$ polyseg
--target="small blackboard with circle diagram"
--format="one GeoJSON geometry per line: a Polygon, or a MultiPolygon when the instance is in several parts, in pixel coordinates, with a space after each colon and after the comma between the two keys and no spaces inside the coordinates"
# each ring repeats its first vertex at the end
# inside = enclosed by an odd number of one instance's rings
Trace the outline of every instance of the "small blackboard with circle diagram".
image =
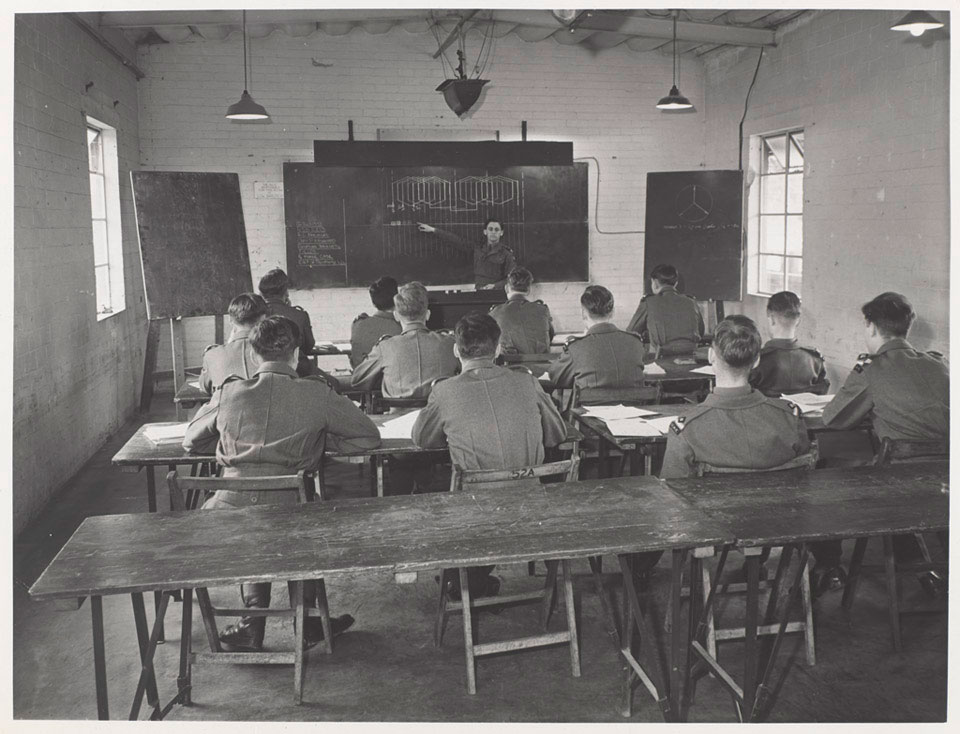
{"type": "Polygon", "coordinates": [[[700,300],[739,301],[742,296],[742,218],[743,184],[742,172],[737,170],[712,170],[647,173],[644,278],[646,284],[653,268],[662,263],[674,264],[680,272],[682,291],[700,300]]]}

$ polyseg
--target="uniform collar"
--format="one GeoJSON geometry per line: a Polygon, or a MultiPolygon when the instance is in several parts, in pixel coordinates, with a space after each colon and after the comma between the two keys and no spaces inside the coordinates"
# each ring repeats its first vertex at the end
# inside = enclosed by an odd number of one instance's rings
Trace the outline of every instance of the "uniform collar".
{"type": "Polygon", "coordinates": [[[602,323],[595,324],[588,329],[587,328],[586,334],[608,333],[611,332],[618,331],[618,327],[611,322],[600,322],[602,323]]]}
{"type": "Polygon", "coordinates": [[[274,297],[265,297],[264,299],[266,303],[271,304],[278,304],[287,305],[285,300],[282,297],[276,296],[274,297]]]}
{"type": "Polygon", "coordinates": [[[677,293],[677,287],[668,285],[669,286],[663,286],[658,294],[659,295],[669,292],[677,293]]]}
{"type": "Polygon", "coordinates": [[[876,353],[878,355],[882,354],[885,352],[896,349],[913,349],[912,345],[904,338],[894,338],[887,341],[880,347],[876,353]]]}
{"type": "Polygon", "coordinates": [[[514,293],[506,300],[511,301],[515,301],[526,302],[527,300],[526,295],[522,293],[514,293]]]}
{"type": "Polygon", "coordinates": [[[231,333],[229,339],[227,343],[243,339],[248,339],[252,327],[234,327],[231,333]]]}
{"type": "Polygon", "coordinates": [[[395,320],[393,312],[387,311],[378,310],[374,312],[374,317],[378,317],[388,319],[392,321],[395,320]]]}
{"type": "Polygon", "coordinates": [[[295,369],[285,362],[277,361],[265,361],[257,368],[255,375],[265,373],[282,374],[294,378],[298,377],[295,369]]]}
{"type": "Polygon", "coordinates": [[[489,357],[485,357],[466,359],[462,361],[461,373],[465,373],[471,370],[475,370],[495,367],[493,356],[489,357]]]}
{"type": "Polygon", "coordinates": [[[749,407],[761,403],[767,398],[762,394],[748,385],[729,388],[715,387],[702,404],[722,407],[749,407]]]}
{"type": "Polygon", "coordinates": [[[796,338],[792,339],[780,338],[772,338],[763,345],[763,350],[784,349],[789,349],[797,347],[798,342],[796,338]]]}
{"type": "Polygon", "coordinates": [[[408,322],[403,328],[402,333],[405,334],[409,332],[429,331],[424,321],[408,322]]]}

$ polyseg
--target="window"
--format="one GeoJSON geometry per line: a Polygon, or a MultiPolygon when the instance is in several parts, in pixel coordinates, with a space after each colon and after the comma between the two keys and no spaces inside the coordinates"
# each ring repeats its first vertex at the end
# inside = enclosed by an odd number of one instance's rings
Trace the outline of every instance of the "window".
{"type": "Polygon", "coordinates": [[[87,137],[91,207],[91,215],[96,295],[97,319],[102,320],[125,309],[125,298],[123,272],[122,233],[120,218],[119,178],[116,130],[87,116],[87,137]]]}
{"type": "Polygon", "coordinates": [[[800,294],[802,285],[804,134],[802,130],[755,137],[750,156],[759,175],[749,193],[748,264],[748,293],[756,295],[770,295],[785,289],[800,294]]]}

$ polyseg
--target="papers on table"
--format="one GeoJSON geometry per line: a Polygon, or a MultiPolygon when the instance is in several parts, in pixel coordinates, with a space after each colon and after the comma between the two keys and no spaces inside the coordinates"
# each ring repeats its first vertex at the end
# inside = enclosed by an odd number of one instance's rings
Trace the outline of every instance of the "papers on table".
{"type": "Polygon", "coordinates": [[[804,415],[818,415],[822,414],[823,408],[833,399],[834,395],[816,395],[812,393],[798,393],[800,394],[789,395],[783,394],[782,398],[799,406],[804,415]]]}
{"type": "Polygon", "coordinates": [[[644,366],[644,374],[651,375],[665,375],[666,371],[659,365],[655,362],[654,362],[644,366]]]}
{"type": "Polygon", "coordinates": [[[546,372],[545,372],[540,375],[539,375],[537,379],[544,382],[550,382],[550,378],[548,373],[546,372]]]}
{"type": "Polygon", "coordinates": [[[670,426],[677,418],[677,416],[662,416],[662,417],[647,419],[648,424],[655,427],[663,434],[667,434],[670,426]]]}
{"type": "Polygon", "coordinates": [[[709,375],[715,375],[715,371],[713,365],[706,365],[690,370],[690,373],[695,373],[709,375]]]}
{"type": "Polygon", "coordinates": [[[654,411],[647,410],[640,408],[620,404],[616,405],[603,405],[584,407],[584,414],[589,416],[598,418],[605,421],[635,418],[659,415],[654,411]]]}
{"type": "Polygon", "coordinates": [[[200,383],[197,379],[197,381],[189,381],[188,384],[190,386],[197,389],[202,389],[200,385],[200,383]]]}
{"type": "Polygon", "coordinates": [[[380,434],[382,439],[410,439],[412,436],[412,429],[415,422],[420,413],[419,409],[405,414],[399,417],[387,420],[379,427],[380,434]]]}
{"type": "Polygon", "coordinates": [[[315,342],[315,348],[322,349],[335,349],[341,352],[348,353],[351,348],[351,342],[337,342],[322,340],[315,342]]]}
{"type": "Polygon", "coordinates": [[[143,435],[155,444],[182,443],[189,423],[166,424],[147,424],[144,429],[143,435]]]}
{"type": "Polygon", "coordinates": [[[662,431],[651,423],[640,418],[629,418],[623,419],[605,421],[608,428],[614,436],[623,437],[658,437],[662,435],[662,431]]]}

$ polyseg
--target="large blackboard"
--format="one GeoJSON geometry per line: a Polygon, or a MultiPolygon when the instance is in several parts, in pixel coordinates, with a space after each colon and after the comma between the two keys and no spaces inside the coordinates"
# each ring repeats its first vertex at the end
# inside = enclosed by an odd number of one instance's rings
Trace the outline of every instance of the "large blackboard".
{"type": "Polygon", "coordinates": [[[131,175],[147,306],[148,319],[157,319],[224,314],[232,297],[252,289],[252,285],[238,175],[234,173],[216,173],[132,171],[131,175]]]}
{"type": "Polygon", "coordinates": [[[529,268],[538,281],[582,281],[588,278],[587,167],[584,163],[567,166],[519,166],[496,170],[468,169],[446,166],[418,167],[319,167],[311,163],[284,163],[284,197],[288,272],[295,287],[365,286],[383,275],[390,275],[402,282],[415,279],[428,284],[473,283],[473,253],[448,246],[439,237],[419,232],[417,222],[423,222],[453,233],[471,243],[484,243],[483,226],[487,217],[497,217],[506,229],[502,242],[512,248],[519,263],[529,268]]]}
{"type": "Polygon", "coordinates": [[[648,282],[650,271],[660,263],[674,264],[681,273],[683,291],[701,300],[741,300],[742,245],[742,172],[734,170],[714,170],[654,173],[647,173],[646,226],[644,280],[648,282]]]}

